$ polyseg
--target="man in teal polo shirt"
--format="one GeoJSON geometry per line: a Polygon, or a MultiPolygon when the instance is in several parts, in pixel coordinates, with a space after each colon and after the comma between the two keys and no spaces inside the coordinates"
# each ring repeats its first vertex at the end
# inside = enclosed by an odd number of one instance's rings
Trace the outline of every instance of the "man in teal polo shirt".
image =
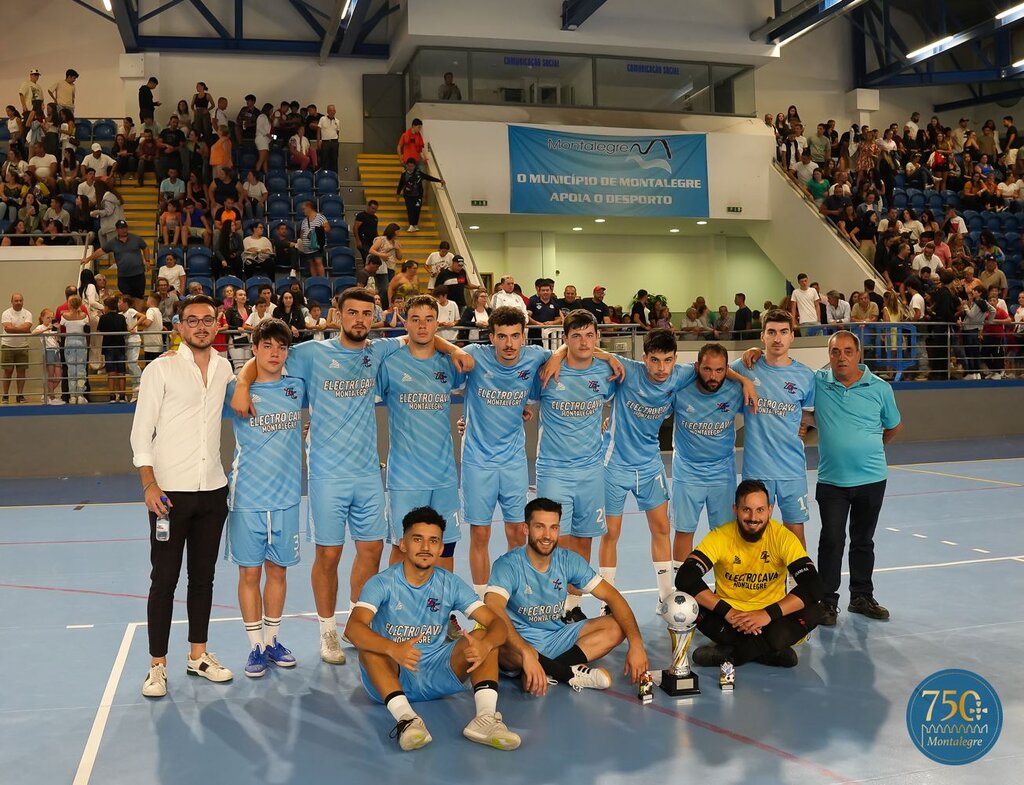
{"type": "Polygon", "coordinates": [[[824,588],[823,625],[835,626],[838,615],[838,593],[848,517],[850,522],[849,566],[851,600],[847,610],[878,620],[889,620],[889,611],[876,602],[873,595],[874,533],[883,502],[887,475],[887,465],[884,447],[903,428],[891,386],[877,377],[863,364],[860,341],[853,332],[842,330],[833,334],[828,343],[830,367],[815,372],[815,411],[813,416],[819,429],[819,461],[816,494],[822,525],[818,551],[818,568],[824,588]]]}

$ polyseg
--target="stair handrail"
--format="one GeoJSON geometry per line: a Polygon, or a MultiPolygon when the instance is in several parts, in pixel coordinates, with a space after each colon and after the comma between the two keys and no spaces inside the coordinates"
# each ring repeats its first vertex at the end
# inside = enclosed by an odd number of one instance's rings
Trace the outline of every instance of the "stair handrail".
{"type": "MultiPolygon", "coordinates": [[[[482,280],[469,245],[468,237],[447,188],[435,188],[433,191],[439,212],[444,219],[453,245],[460,250],[456,252],[463,257],[469,282],[475,286],[482,286],[482,280]]],[[[426,148],[426,157],[434,174],[442,180],[446,179],[433,152],[431,144],[427,141],[426,148]]]]}

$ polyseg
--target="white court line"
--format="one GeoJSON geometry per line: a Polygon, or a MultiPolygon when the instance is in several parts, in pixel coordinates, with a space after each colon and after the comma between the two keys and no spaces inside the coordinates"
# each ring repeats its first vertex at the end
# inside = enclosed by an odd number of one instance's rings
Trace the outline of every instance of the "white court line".
{"type": "Polygon", "coordinates": [[[129,623],[126,627],[119,650],[116,656],[104,691],[72,785],[88,785],[116,691],[124,669],[137,625],[136,623],[129,623]]]}
{"type": "Polygon", "coordinates": [[[915,533],[911,535],[916,538],[923,539],[927,539],[927,535],[919,534],[920,533],[915,533]]]}
{"type": "MultiPolygon", "coordinates": [[[[294,618],[299,617],[318,616],[317,612],[306,612],[283,614],[281,618],[294,618]]],[[[237,616],[235,617],[225,617],[209,618],[211,623],[215,622],[242,621],[242,617],[237,616]]],[[[171,621],[171,624],[187,624],[189,619],[180,619],[171,621]]],[[[347,615],[350,613],[349,609],[335,612],[335,616],[343,615],[347,615]]],[[[146,621],[134,623],[138,626],[148,626],[146,621]]]]}
{"type": "Polygon", "coordinates": [[[887,531],[894,532],[898,532],[901,530],[900,529],[892,527],[885,527],[887,531]]]}
{"type": "Polygon", "coordinates": [[[972,550],[978,553],[986,554],[990,554],[992,552],[991,551],[979,548],[972,548],[972,550]]]}
{"type": "Polygon", "coordinates": [[[73,625],[66,625],[66,629],[89,629],[94,628],[94,624],[77,624],[73,625]]]}
{"type": "Polygon", "coordinates": [[[959,544],[957,543],[952,541],[942,540],[941,543],[950,546],[955,546],[959,544]]]}

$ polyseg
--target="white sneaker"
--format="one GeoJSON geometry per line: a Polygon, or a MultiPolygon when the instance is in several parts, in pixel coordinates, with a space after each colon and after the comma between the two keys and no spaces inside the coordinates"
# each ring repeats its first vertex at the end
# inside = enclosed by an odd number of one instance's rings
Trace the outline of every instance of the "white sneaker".
{"type": "Polygon", "coordinates": [[[142,691],[143,696],[148,697],[164,697],[167,693],[167,685],[166,668],[164,664],[159,663],[151,665],[143,686],[142,691]]]}
{"type": "Polygon", "coordinates": [[[61,398],[54,398],[48,401],[48,405],[57,406],[66,404],[61,398]]]}
{"type": "Polygon", "coordinates": [[[468,740],[487,745],[500,750],[513,750],[519,747],[521,743],[521,738],[504,724],[500,713],[478,715],[463,729],[463,734],[468,740]]]}
{"type": "Polygon", "coordinates": [[[207,651],[202,654],[200,658],[195,660],[188,658],[186,672],[190,675],[201,676],[213,682],[220,683],[230,681],[233,677],[233,673],[228,669],[220,664],[215,655],[207,651]]]}
{"type": "Polygon", "coordinates": [[[992,374],[990,378],[990,379],[995,380],[1000,380],[1004,378],[1004,374],[1001,372],[997,372],[993,374],[992,374]]]}
{"type": "Polygon", "coordinates": [[[610,675],[606,669],[602,668],[591,668],[585,665],[575,665],[571,667],[574,675],[567,684],[579,693],[583,688],[601,689],[601,690],[609,688],[612,682],[610,675]]]}
{"type": "Polygon", "coordinates": [[[341,648],[336,630],[322,633],[321,637],[320,654],[322,661],[330,664],[339,665],[345,664],[346,658],[341,648]]]}
{"type": "Polygon", "coordinates": [[[397,739],[402,750],[408,751],[421,748],[431,742],[432,738],[423,721],[419,716],[411,715],[405,715],[400,719],[389,736],[397,739]]]}

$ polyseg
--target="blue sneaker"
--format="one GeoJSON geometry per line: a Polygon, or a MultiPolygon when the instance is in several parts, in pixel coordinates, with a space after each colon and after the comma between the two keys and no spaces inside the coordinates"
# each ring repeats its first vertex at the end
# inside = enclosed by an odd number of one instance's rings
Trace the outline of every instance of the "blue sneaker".
{"type": "Polygon", "coordinates": [[[275,638],[273,644],[267,647],[264,652],[265,658],[279,667],[292,667],[296,665],[296,660],[289,649],[285,647],[275,638]]]}
{"type": "Polygon", "coordinates": [[[259,646],[254,646],[250,653],[244,669],[245,676],[252,678],[258,678],[263,676],[267,669],[267,659],[266,652],[262,650],[259,646]]]}

